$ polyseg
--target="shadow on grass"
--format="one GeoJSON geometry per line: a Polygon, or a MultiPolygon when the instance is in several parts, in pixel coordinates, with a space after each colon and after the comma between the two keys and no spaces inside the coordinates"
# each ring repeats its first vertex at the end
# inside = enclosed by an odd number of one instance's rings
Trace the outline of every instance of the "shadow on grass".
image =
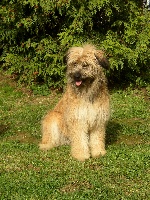
{"type": "Polygon", "coordinates": [[[0,125],[0,135],[4,135],[5,133],[9,128],[7,125],[1,124],[0,125]]]}
{"type": "MultiPolygon", "coordinates": [[[[106,146],[108,146],[112,144],[116,144],[116,145],[120,144],[133,145],[142,144],[147,143],[147,139],[146,141],[143,136],[138,134],[133,134],[133,135],[129,133],[130,134],[123,134],[122,131],[123,128],[121,123],[116,122],[115,120],[111,120],[108,124],[106,130],[106,146]]],[[[128,123],[126,123],[126,128],[128,125],[128,123]]],[[[127,119],[126,122],[128,122],[127,119]]]]}
{"type": "Polygon", "coordinates": [[[106,133],[106,144],[107,146],[111,144],[116,143],[118,139],[118,137],[120,134],[121,129],[121,125],[113,120],[109,121],[109,122],[107,126],[106,133]]]}
{"type": "Polygon", "coordinates": [[[14,132],[14,133],[10,135],[11,134],[7,134],[7,132],[10,128],[9,126],[2,124],[0,124],[0,137],[5,141],[15,141],[21,143],[36,144],[37,146],[39,142],[39,138],[28,133],[24,132],[14,132]]]}

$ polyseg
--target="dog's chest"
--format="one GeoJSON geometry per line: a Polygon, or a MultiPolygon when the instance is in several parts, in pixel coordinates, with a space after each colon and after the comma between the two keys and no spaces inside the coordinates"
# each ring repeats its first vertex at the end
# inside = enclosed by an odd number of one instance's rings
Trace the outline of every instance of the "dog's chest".
{"type": "Polygon", "coordinates": [[[102,113],[102,108],[100,107],[95,106],[94,104],[90,103],[84,101],[84,102],[79,103],[81,104],[76,105],[72,111],[72,118],[73,118],[79,121],[79,122],[86,123],[90,126],[92,126],[97,123],[100,119],[101,118],[100,115],[101,111],[102,113]]]}

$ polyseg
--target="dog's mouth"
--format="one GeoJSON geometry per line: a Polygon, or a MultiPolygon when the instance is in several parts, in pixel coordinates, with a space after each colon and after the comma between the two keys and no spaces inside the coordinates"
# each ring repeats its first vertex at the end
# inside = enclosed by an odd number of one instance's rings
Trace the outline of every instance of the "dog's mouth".
{"type": "Polygon", "coordinates": [[[77,72],[73,74],[73,78],[76,86],[78,87],[82,85],[82,76],[80,72],[77,72]]]}
{"type": "Polygon", "coordinates": [[[84,78],[81,80],[82,79],[78,80],[74,80],[75,86],[78,87],[82,87],[86,86],[90,84],[90,85],[93,83],[94,79],[92,78],[84,78]]]}
{"type": "Polygon", "coordinates": [[[76,86],[78,86],[78,87],[82,84],[82,80],[78,81],[75,81],[76,86]]]}
{"type": "Polygon", "coordinates": [[[91,84],[93,82],[94,78],[90,77],[83,77],[81,73],[77,72],[76,73],[72,75],[73,82],[76,87],[81,87],[91,84]]]}

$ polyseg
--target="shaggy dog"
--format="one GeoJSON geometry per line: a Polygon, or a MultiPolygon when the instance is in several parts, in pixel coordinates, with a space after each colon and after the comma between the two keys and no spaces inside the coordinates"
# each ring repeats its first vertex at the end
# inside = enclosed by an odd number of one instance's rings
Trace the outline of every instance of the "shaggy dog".
{"type": "Polygon", "coordinates": [[[105,130],[107,122],[109,118],[109,96],[107,88],[107,82],[105,76],[102,69],[108,67],[108,63],[102,51],[98,50],[92,45],[86,45],[82,47],[73,47],[69,49],[65,57],[65,59],[67,66],[67,85],[65,93],[56,106],[56,107],[45,116],[42,122],[42,142],[40,145],[40,149],[47,150],[60,145],[69,143],[71,146],[71,155],[79,161],[83,161],[89,158],[90,156],[95,157],[103,156],[106,153],[105,148],[105,130]]]}

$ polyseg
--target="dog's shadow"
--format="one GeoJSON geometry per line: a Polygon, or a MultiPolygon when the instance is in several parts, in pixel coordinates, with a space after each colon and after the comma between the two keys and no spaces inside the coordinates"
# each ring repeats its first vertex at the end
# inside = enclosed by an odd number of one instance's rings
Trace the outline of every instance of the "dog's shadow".
{"type": "Polygon", "coordinates": [[[118,138],[119,134],[120,136],[121,129],[121,125],[113,120],[111,120],[110,122],[109,120],[106,130],[106,146],[108,146],[117,142],[118,138]]]}

